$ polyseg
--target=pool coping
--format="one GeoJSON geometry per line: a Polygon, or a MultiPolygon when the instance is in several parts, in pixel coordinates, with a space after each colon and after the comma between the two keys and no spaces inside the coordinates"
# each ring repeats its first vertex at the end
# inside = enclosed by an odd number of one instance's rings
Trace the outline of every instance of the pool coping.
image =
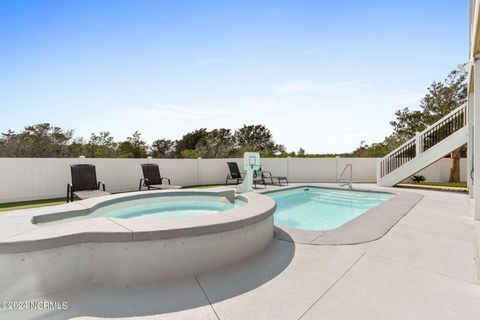
{"type": "Polygon", "coordinates": [[[102,217],[75,220],[51,225],[38,225],[39,219],[43,222],[50,221],[56,216],[60,215],[64,218],[72,218],[86,215],[103,206],[127,199],[129,200],[154,197],[186,196],[190,195],[201,196],[214,196],[232,199],[235,195],[233,190],[219,190],[215,191],[195,190],[154,190],[104,196],[55,206],[0,212],[0,220],[6,222],[10,219],[16,226],[12,229],[0,229],[0,254],[9,254],[36,251],[84,243],[117,242],[160,240],[204,235],[230,231],[247,227],[269,218],[275,212],[276,204],[273,199],[252,192],[236,195],[247,203],[241,207],[219,213],[185,218],[153,219],[126,219],[102,217]]]}
{"type": "MultiPolygon", "coordinates": [[[[365,188],[354,186],[353,191],[361,191],[387,193],[393,194],[394,196],[381,204],[366,211],[366,212],[335,229],[322,231],[312,231],[293,228],[285,226],[275,225],[275,235],[277,239],[301,244],[320,245],[353,245],[373,241],[381,238],[413,208],[424,196],[417,193],[400,190],[390,190],[386,192],[384,188],[376,187],[369,187],[365,188]]],[[[273,193],[288,190],[307,187],[312,188],[335,189],[348,191],[349,190],[338,186],[327,186],[311,184],[298,184],[294,186],[290,186],[275,190],[262,190],[257,192],[260,194],[273,193]]]]}

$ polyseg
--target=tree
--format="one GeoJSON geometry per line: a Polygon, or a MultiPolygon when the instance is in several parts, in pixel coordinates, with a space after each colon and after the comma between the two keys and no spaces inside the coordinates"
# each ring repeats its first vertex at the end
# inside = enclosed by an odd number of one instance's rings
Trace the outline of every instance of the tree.
{"type": "Polygon", "coordinates": [[[235,148],[235,143],[234,138],[230,129],[220,128],[222,129],[215,129],[207,133],[197,144],[196,149],[199,151],[202,158],[227,158],[234,152],[235,148]]]}
{"type": "Polygon", "coordinates": [[[455,109],[459,107],[465,103],[467,99],[467,75],[465,72],[458,70],[454,70],[441,82],[434,81],[428,89],[428,92],[422,100],[420,105],[428,120],[428,124],[432,124],[455,109]]]}
{"type": "Polygon", "coordinates": [[[182,155],[182,151],[187,150],[195,150],[197,146],[198,143],[203,139],[204,139],[207,134],[207,132],[206,128],[202,128],[186,134],[181,138],[182,139],[176,141],[175,146],[175,156],[178,157],[183,157],[182,155]]]}
{"type": "Polygon", "coordinates": [[[68,152],[70,157],[78,157],[86,154],[84,139],[80,137],[81,138],[74,138],[72,142],[68,147],[69,152],[68,152]]]}
{"type": "Polygon", "coordinates": [[[68,156],[68,145],[71,141],[73,137],[73,130],[65,130],[65,131],[58,127],[53,127],[48,123],[39,124],[25,127],[25,129],[21,134],[24,141],[24,154],[25,154],[31,157],[63,157],[68,156]]]}
{"type": "Polygon", "coordinates": [[[263,125],[244,125],[243,127],[235,131],[234,137],[236,144],[238,148],[237,152],[242,153],[248,151],[256,152],[260,152],[262,156],[266,157],[285,152],[285,147],[274,142],[271,132],[263,125]]]}
{"type": "Polygon", "coordinates": [[[165,139],[158,139],[153,142],[151,148],[150,147],[151,154],[153,157],[158,158],[170,158],[174,156],[174,148],[175,142],[171,140],[165,139]]]}
{"type": "Polygon", "coordinates": [[[108,158],[116,156],[116,149],[118,144],[115,142],[109,131],[102,131],[98,134],[92,133],[91,134],[89,141],[85,146],[86,156],[93,158],[108,158]]]}
{"type": "Polygon", "coordinates": [[[65,157],[70,156],[69,151],[69,146],[73,138],[73,130],[63,130],[58,127],[52,127],[48,122],[36,125],[28,126],[20,133],[15,133],[14,131],[10,130],[2,134],[1,141],[2,141],[0,151],[2,156],[9,157],[65,157]]]}
{"type": "Polygon", "coordinates": [[[190,159],[195,159],[201,156],[200,151],[196,149],[186,149],[181,151],[181,158],[190,159]]]}
{"type": "Polygon", "coordinates": [[[395,111],[396,120],[391,121],[390,124],[393,128],[394,134],[397,140],[402,140],[405,142],[415,136],[417,132],[423,131],[427,126],[426,116],[424,112],[416,110],[412,111],[408,107],[403,109],[395,111]]]}
{"type": "Polygon", "coordinates": [[[307,154],[306,153],[305,149],[301,148],[299,148],[299,150],[297,152],[297,156],[302,157],[303,157],[307,154]]]}
{"type": "Polygon", "coordinates": [[[396,134],[392,134],[384,138],[386,139],[379,143],[373,143],[370,145],[365,145],[361,147],[354,151],[352,155],[356,157],[382,157],[398,147],[406,141],[402,138],[401,138],[396,134]]]}
{"type": "Polygon", "coordinates": [[[25,135],[18,134],[11,130],[9,130],[5,133],[2,133],[0,148],[0,150],[2,157],[21,157],[22,148],[25,141],[25,135]]]}
{"type": "Polygon", "coordinates": [[[147,149],[148,147],[145,141],[141,139],[141,135],[137,130],[129,137],[127,137],[127,140],[120,143],[118,147],[118,156],[124,158],[147,158],[147,149]]]}

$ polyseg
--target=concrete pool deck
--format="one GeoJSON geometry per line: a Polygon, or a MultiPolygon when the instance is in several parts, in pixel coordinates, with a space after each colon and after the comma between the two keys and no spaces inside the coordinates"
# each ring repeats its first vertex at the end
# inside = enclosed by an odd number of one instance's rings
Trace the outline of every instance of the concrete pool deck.
{"type": "MultiPolygon", "coordinates": [[[[480,291],[477,261],[475,227],[469,208],[468,196],[463,194],[433,191],[414,190],[424,197],[388,233],[378,240],[358,245],[318,245],[300,244],[276,239],[266,250],[247,260],[215,271],[177,280],[126,287],[87,287],[74,289],[35,299],[68,303],[68,309],[64,311],[0,311],[0,319],[58,319],[73,318],[84,319],[107,318],[164,319],[390,319],[480,319],[480,291]]],[[[381,188],[386,191],[396,190],[391,188],[381,188]]],[[[329,184],[314,184],[322,187],[329,184]]]]}

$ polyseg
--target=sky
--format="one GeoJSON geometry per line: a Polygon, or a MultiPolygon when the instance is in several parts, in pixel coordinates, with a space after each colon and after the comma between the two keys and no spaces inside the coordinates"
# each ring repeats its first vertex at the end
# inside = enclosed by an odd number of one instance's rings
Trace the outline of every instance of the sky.
{"type": "Polygon", "coordinates": [[[441,80],[452,70],[468,59],[468,1],[439,0],[367,1],[296,0],[250,1],[123,0],[15,1],[0,0],[0,132],[19,131],[28,125],[47,122],[65,129],[74,129],[77,136],[89,137],[92,132],[109,131],[120,141],[138,130],[148,143],[160,138],[177,139],[187,132],[200,128],[238,128],[245,124],[265,124],[272,132],[275,142],[284,144],[290,152],[303,148],[309,153],[337,153],[354,151],[363,139],[368,144],[380,141],[391,132],[389,123],[397,109],[407,107],[416,108],[432,81],[441,80]]]}

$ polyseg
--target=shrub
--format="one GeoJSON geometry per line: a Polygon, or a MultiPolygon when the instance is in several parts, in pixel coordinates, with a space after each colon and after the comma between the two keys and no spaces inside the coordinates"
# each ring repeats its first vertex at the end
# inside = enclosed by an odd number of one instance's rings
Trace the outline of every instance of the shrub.
{"type": "Polygon", "coordinates": [[[422,182],[426,180],[425,176],[421,175],[413,175],[411,178],[413,182],[418,183],[422,182]]]}

